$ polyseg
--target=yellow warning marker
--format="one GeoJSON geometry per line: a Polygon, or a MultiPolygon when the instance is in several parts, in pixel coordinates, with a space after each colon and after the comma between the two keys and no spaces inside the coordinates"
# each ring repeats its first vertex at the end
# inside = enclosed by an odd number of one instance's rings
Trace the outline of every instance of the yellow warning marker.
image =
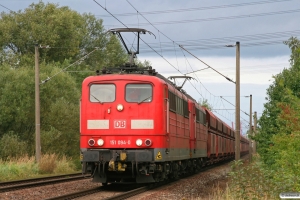
{"type": "Polygon", "coordinates": [[[162,159],[162,155],[161,154],[159,150],[156,156],[156,160],[161,160],[162,159]]]}

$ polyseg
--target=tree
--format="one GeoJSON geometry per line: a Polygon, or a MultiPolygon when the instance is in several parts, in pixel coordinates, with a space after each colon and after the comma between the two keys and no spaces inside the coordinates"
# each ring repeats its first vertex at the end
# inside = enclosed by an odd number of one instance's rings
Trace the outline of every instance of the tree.
{"type": "Polygon", "coordinates": [[[49,3],[45,5],[41,0],[39,3],[30,5],[23,13],[22,11],[7,13],[1,13],[0,28],[0,44],[4,52],[20,56],[27,54],[34,54],[34,44],[47,45],[52,47],[41,52],[41,58],[47,61],[62,61],[66,58],[73,57],[79,53],[79,47],[82,41],[83,36],[87,34],[87,30],[85,28],[85,22],[82,16],[78,13],[69,9],[68,7],[58,7],[58,5],[49,3]]]}
{"type": "MultiPolygon", "coordinates": [[[[264,104],[264,110],[262,115],[258,121],[260,127],[259,132],[254,139],[259,142],[258,151],[263,159],[267,164],[272,165],[276,162],[272,152],[270,152],[270,146],[274,145],[272,138],[279,133],[282,128],[285,127],[285,134],[292,134],[291,126],[284,124],[281,119],[281,114],[283,111],[282,105],[293,105],[296,100],[300,98],[300,89],[299,85],[300,79],[300,73],[299,52],[299,46],[300,42],[295,38],[291,37],[289,41],[286,41],[286,44],[288,44],[292,51],[291,60],[292,66],[289,68],[284,70],[280,73],[274,76],[274,81],[267,90],[267,97],[266,99],[268,102],[264,104]]],[[[290,108],[295,110],[297,109],[295,106],[290,108]]]]}
{"type": "Polygon", "coordinates": [[[0,45],[2,49],[0,57],[2,57],[2,63],[6,61],[13,61],[17,66],[22,66],[25,60],[33,65],[34,59],[29,60],[24,58],[25,55],[29,55],[29,57],[34,58],[34,45],[38,44],[45,47],[40,53],[40,58],[46,62],[63,62],[67,59],[74,61],[84,56],[96,48],[100,49],[89,56],[82,68],[92,70],[99,69],[99,66],[109,66],[118,63],[123,63],[126,54],[116,37],[106,33],[102,24],[104,20],[96,19],[95,15],[84,13],[82,15],[66,7],[59,7],[59,5],[50,3],[46,4],[41,1],[39,3],[30,5],[23,13],[22,11],[7,13],[1,13],[0,26],[0,45]]]}
{"type": "Polygon", "coordinates": [[[211,111],[213,108],[210,104],[209,104],[207,99],[202,99],[201,101],[201,98],[198,102],[199,105],[204,107],[211,111]]]}
{"type": "Polygon", "coordinates": [[[296,38],[298,37],[293,37],[289,38],[289,40],[285,41],[284,40],[284,44],[288,45],[291,50],[290,62],[291,64],[292,65],[298,62],[299,62],[300,56],[300,41],[296,38]]]}
{"type": "MultiPolygon", "coordinates": [[[[4,136],[6,133],[13,132],[21,140],[26,142],[27,152],[30,156],[34,153],[35,145],[34,146],[35,135],[35,118],[34,71],[31,67],[27,66],[17,69],[10,68],[9,66],[1,66],[0,81],[0,97],[0,138],[4,136]]],[[[75,148],[72,152],[76,151],[76,146],[79,147],[78,139],[79,131],[79,112],[78,107],[80,95],[79,89],[77,89],[75,81],[73,77],[66,73],[61,73],[56,76],[50,82],[40,85],[41,117],[41,132],[48,132],[54,128],[62,133],[61,141],[66,141],[73,142],[72,145],[68,145],[68,148],[75,148]],[[77,139],[77,144],[73,141],[77,139]],[[73,137],[73,139],[68,139],[69,137],[73,137]]],[[[45,79],[51,74],[55,74],[62,70],[53,64],[41,63],[41,79],[45,79]]],[[[51,144],[55,146],[59,149],[60,148],[59,144],[51,144]]]]}

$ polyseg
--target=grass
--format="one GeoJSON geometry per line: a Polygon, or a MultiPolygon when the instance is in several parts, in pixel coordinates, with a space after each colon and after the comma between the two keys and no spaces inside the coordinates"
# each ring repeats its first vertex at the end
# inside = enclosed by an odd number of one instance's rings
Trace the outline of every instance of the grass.
{"type": "Polygon", "coordinates": [[[277,191],[276,183],[272,178],[273,176],[272,171],[264,169],[261,164],[258,158],[257,158],[251,163],[239,161],[234,161],[231,167],[231,171],[228,175],[228,182],[226,188],[221,188],[217,186],[212,190],[214,191],[211,195],[209,199],[214,200],[249,200],[268,200],[279,199],[279,193],[283,191],[277,191]]]}
{"type": "Polygon", "coordinates": [[[40,163],[35,163],[35,157],[31,157],[25,156],[18,158],[11,158],[6,161],[0,160],[0,181],[6,181],[23,179],[34,178],[51,175],[56,175],[72,173],[78,172],[78,168],[71,159],[68,159],[64,156],[60,157],[54,154],[46,154],[42,155],[40,163]]]}
{"type": "Polygon", "coordinates": [[[263,197],[257,198],[257,196],[251,194],[238,197],[237,196],[235,192],[236,190],[231,188],[231,186],[230,185],[226,185],[228,186],[224,189],[222,189],[217,186],[215,187],[214,192],[210,195],[209,199],[212,200],[243,200],[247,199],[256,200],[256,199],[263,200],[271,200],[275,198],[263,197]]]}

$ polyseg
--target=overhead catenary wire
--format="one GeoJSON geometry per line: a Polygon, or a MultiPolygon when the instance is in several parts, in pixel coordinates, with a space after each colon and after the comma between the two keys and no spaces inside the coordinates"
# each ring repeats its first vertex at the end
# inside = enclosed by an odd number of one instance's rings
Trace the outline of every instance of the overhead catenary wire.
{"type": "MultiPolygon", "coordinates": [[[[203,96],[193,84],[191,84],[193,88],[197,91],[200,95],[201,96],[204,98],[203,96]]],[[[167,36],[163,33],[161,31],[162,34],[170,40],[177,44],[177,43],[172,40],[167,36]]],[[[127,1],[129,0],[126,0],[137,12],[139,11],[129,2],[127,1]]],[[[145,18],[151,25],[151,22],[147,20],[144,16],[141,17],[145,18]]],[[[200,83],[201,83],[200,79],[196,76],[200,83]]],[[[156,30],[157,29],[158,32],[159,30],[154,26],[153,26],[156,30]]],[[[185,58],[186,59],[187,59],[184,53],[183,54],[185,58]]],[[[189,64],[191,68],[192,68],[190,64],[189,64]]],[[[188,81],[191,83],[190,80],[188,81]]],[[[209,67],[211,68],[210,65],[209,67]]],[[[194,71],[193,68],[192,70],[194,71]]],[[[205,87],[204,88],[207,90],[205,87]]],[[[210,91],[209,93],[211,94],[210,91]]],[[[213,96],[215,96],[214,94],[213,96]]]]}
{"type": "MultiPolygon", "coordinates": [[[[180,45],[178,44],[178,46],[182,48],[181,49],[185,50],[187,52],[197,59],[199,60],[207,66],[211,68],[218,73],[224,77],[228,80],[232,82],[233,82],[233,81],[213,68],[212,67],[208,65],[200,59],[195,56],[188,51],[180,45]]],[[[142,15],[141,16],[150,24],[158,31],[160,30],[158,29],[146,18],[142,15]]],[[[137,12],[139,11],[127,0],[126,0],[136,11],[137,12]]],[[[177,43],[172,40],[167,36],[163,33],[162,34],[174,43],[176,43],[177,45],[177,43]]],[[[191,84],[202,97],[203,97],[201,93],[199,93],[197,89],[192,85],[194,84],[191,84]]],[[[192,71],[194,71],[193,68],[192,71]]],[[[149,46],[148,43],[147,45],[149,46]]]]}
{"type": "MultiPolygon", "coordinates": [[[[211,38],[207,38],[191,40],[181,40],[176,42],[179,43],[184,43],[186,47],[187,46],[191,47],[196,46],[206,46],[215,48],[216,47],[220,47],[220,46],[224,47],[224,44],[227,44],[232,41],[243,41],[243,46],[246,41],[263,40],[270,40],[270,37],[275,44],[279,41],[273,39],[278,38],[283,38],[300,35],[300,30],[289,30],[291,31],[272,32],[256,34],[246,35],[242,35],[227,37],[211,38]],[[217,46],[212,46],[212,45],[216,45],[217,46]]],[[[173,47],[173,41],[172,43],[168,42],[161,42],[160,46],[164,48],[173,47]]],[[[156,43],[149,43],[153,48],[157,48],[156,46],[152,46],[158,44],[156,43]]],[[[140,49],[143,49],[142,45],[140,49]]]]}
{"type": "MultiPolygon", "coordinates": [[[[157,54],[161,57],[169,64],[175,69],[179,72],[182,73],[174,67],[171,63],[158,52],[155,50],[150,46],[141,38],[140,38],[144,43],[148,45],[149,49],[150,48],[157,54]]],[[[127,26],[121,21],[117,18],[110,12],[95,0],[93,0],[94,2],[105,10],[110,14],[118,21],[124,26],[127,28],[129,27],[127,26]]],[[[134,34],[136,35],[135,32],[134,34]]]]}
{"type": "MultiPolygon", "coordinates": [[[[281,40],[277,40],[275,41],[267,41],[263,42],[247,43],[240,45],[240,46],[244,48],[249,47],[251,47],[256,46],[254,47],[260,46],[275,45],[282,44],[283,46],[283,41],[281,40]]],[[[220,44],[218,45],[201,45],[193,47],[190,47],[189,50],[214,50],[219,49],[221,50],[227,48],[225,45],[226,44],[220,44]]],[[[170,52],[174,50],[171,48],[163,48],[162,50],[165,52],[170,52]]],[[[149,50],[146,50],[142,51],[146,54],[147,53],[151,53],[151,51],[149,50]]],[[[143,49],[145,48],[140,48],[143,49]]],[[[153,49],[155,49],[154,47],[153,49]]]]}
{"type": "Polygon", "coordinates": [[[0,6],[10,11],[15,13],[16,12],[12,10],[1,4],[0,5],[0,6]]]}
{"type": "MultiPolygon", "coordinates": [[[[234,81],[233,81],[229,78],[224,75],[209,65],[194,55],[181,45],[175,42],[168,37],[164,34],[162,34],[170,40],[177,44],[179,47],[191,55],[204,64],[208,67],[210,68],[219,74],[224,77],[229,81],[235,83],[234,81]]],[[[141,15],[145,20],[153,26],[156,30],[160,32],[159,29],[158,29],[146,18],[142,15],[141,15]]],[[[137,12],[139,11],[127,0],[126,0],[136,11],[137,12]]]]}
{"type": "MultiPolygon", "coordinates": [[[[230,102],[221,96],[219,97],[223,99],[230,104],[235,107],[235,105],[230,102]]],[[[244,111],[240,109],[243,113],[249,116],[249,114],[244,111]]]]}
{"type": "MultiPolygon", "coordinates": [[[[171,66],[177,71],[182,74],[183,74],[182,72],[177,69],[175,69],[177,68],[165,58],[157,51],[154,49],[147,43],[141,38],[140,38],[149,48],[161,57],[171,66]]],[[[93,0],[94,2],[105,10],[111,15],[118,21],[122,24],[127,28],[129,27],[126,25],[117,18],[110,12],[95,0],[93,0]]],[[[167,36],[161,32],[159,32],[169,39],[174,42],[173,40],[172,40],[167,36]]],[[[153,26],[150,22],[146,19],[148,22],[149,23],[153,26]]],[[[207,91],[212,95],[207,89],[205,90],[207,91]]],[[[141,16],[144,18],[146,18],[143,15],[141,16]]],[[[197,89],[196,89],[199,94],[201,95],[197,89]]],[[[153,28],[157,29],[159,31],[156,27],[153,28]]],[[[135,9],[137,12],[139,11],[135,9]]],[[[212,96],[216,97],[215,95],[212,96]]],[[[130,4],[128,1],[127,2],[130,4]]],[[[193,87],[195,88],[194,85],[193,87]]]]}
{"type": "Polygon", "coordinates": [[[212,70],[216,72],[220,75],[222,76],[229,81],[235,83],[234,81],[221,73],[215,69],[213,68],[209,65],[200,59],[185,48],[181,45],[179,45],[180,47],[195,58],[204,64],[208,67],[212,69],[212,70]]]}
{"type": "MultiPolygon", "coordinates": [[[[192,8],[179,9],[167,10],[152,11],[146,12],[139,12],[144,15],[161,14],[177,13],[181,12],[200,11],[216,9],[233,8],[238,7],[249,6],[265,4],[276,3],[292,1],[293,0],[266,0],[268,1],[249,2],[245,3],[233,4],[221,5],[215,6],[211,6],[192,8]]],[[[119,14],[113,14],[116,16],[123,16],[121,17],[129,16],[133,16],[137,13],[123,13],[119,14]]],[[[109,15],[97,15],[95,16],[102,17],[112,17],[109,15]]]]}
{"type": "MultiPolygon", "coordinates": [[[[170,21],[166,21],[154,22],[151,24],[156,25],[166,25],[188,23],[193,23],[217,21],[224,20],[231,20],[247,18],[260,17],[265,16],[269,16],[285,14],[290,14],[300,12],[300,9],[296,9],[292,10],[278,11],[274,12],[258,13],[251,14],[237,15],[232,16],[220,17],[207,18],[197,19],[184,20],[170,21]]],[[[138,25],[143,26],[149,26],[149,24],[147,23],[141,23],[138,25]]],[[[135,26],[138,24],[128,24],[128,26],[135,26]]],[[[103,25],[106,26],[116,26],[114,25],[103,25]]]]}
{"type": "MultiPolygon", "coordinates": [[[[94,47],[96,48],[90,52],[79,59],[66,67],[52,76],[50,77],[49,77],[41,82],[40,85],[45,83],[52,79],[54,77],[61,73],[67,71],[65,70],[72,66],[76,64],[81,63],[83,61],[90,55],[99,49],[98,47],[94,47]]],[[[50,46],[49,48],[51,48],[50,46]]]]}

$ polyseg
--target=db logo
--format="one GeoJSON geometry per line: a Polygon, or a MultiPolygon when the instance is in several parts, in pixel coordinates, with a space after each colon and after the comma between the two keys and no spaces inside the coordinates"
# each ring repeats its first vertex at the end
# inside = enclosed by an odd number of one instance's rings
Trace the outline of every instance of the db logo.
{"type": "Polygon", "coordinates": [[[117,128],[126,128],[126,121],[124,120],[115,120],[114,123],[114,127],[117,128]]]}

